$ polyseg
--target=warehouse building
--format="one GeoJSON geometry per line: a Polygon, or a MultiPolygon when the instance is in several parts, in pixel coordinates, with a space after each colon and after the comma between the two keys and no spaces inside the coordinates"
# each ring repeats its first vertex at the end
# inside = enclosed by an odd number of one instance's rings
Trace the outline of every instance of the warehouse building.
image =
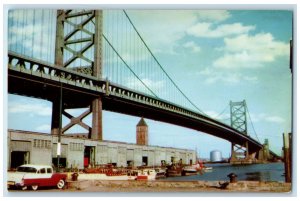
{"type": "MultiPolygon", "coordinates": [[[[145,130],[145,123],[143,119],[137,126],[137,136],[139,136],[139,144],[127,143],[108,141],[99,141],[86,138],[83,136],[75,136],[63,135],[61,138],[61,145],[60,166],[68,168],[77,168],[82,169],[90,165],[95,165],[111,163],[119,167],[136,166],[146,165],[149,166],[155,166],[160,165],[163,163],[169,163],[182,160],[183,163],[188,164],[194,163],[196,160],[196,156],[195,151],[191,150],[166,147],[152,146],[148,146],[148,134],[145,130]],[[147,136],[140,136],[139,129],[143,134],[147,136]]],[[[41,133],[13,130],[8,130],[8,140],[7,163],[9,169],[14,168],[22,164],[30,163],[33,164],[50,164],[57,165],[57,150],[58,136],[45,133],[41,133]]]]}

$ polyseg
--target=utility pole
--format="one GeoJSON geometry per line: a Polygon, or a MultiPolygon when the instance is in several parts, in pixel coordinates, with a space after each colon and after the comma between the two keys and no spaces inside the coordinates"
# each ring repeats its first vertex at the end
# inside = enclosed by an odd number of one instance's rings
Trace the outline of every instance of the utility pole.
{"type": "Polygon", "coordinates": [[[60,170],[59,164],[60,164],[61,147],[61,142],[62,126],[62,83],[60,83],[60,94],[59,98],[60,96],[59,112],[59,130],[58,134],[57,151],[57,172],[61,171],[60,170]]]}

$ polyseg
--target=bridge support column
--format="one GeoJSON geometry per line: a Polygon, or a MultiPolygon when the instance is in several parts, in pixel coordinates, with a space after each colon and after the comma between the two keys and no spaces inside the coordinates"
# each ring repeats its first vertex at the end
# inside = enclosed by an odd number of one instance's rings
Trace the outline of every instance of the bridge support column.
{"type": "Polygon", "coordinates": [[[262,162],[266,162],[266,161],[270,160],[269,145],[268,139],[265,139],[265,141],[263,145],[263,148],[260,150],[259,150],[258,154],[259,152],[258,156],[258,160],[262,162]]]}
{"type": "Polygon", "coordinates": [[[60,112],[59,108],[60,106],[60,102],[59,98],[58,98],[53,101],[52,102],[52,113],[51,130],[51,134],[54,135],[58,135],[59,133],[59,126],[61,115],[60,117],[60,112]]]}
{"type": "Polygon", "coordinates": [[[231,156],[230,163],[233,164],[243,164],[252,163],[252,158],[250,157],[249,156],[248,142],[246,142],[243,146],[236,144],[232,143],[231,152],[231,156]]]}
{"type": "Polygon", "coordinates": [[[91,134],[90,138],[93,139],[99,140],[103,140],[102,131],[102,101],[101,97],[97,98],[98,99],[93,100],[92,105],[92,127],[91,134]]]}
{"type": "MultiPolygon", "coordinates": [[[[103,23],[103,14],[102,10],[58,10],[57,13],[56,38],[55,53],[55,64],[62,68],[67,68],[75,71],[81,74],[92,76],[97,79],[102,78],[102,51],[103,53],[102,45],[103,23]],[[64,27],[68,26],[68,31],[65,32],[64,27]],[[88,28],[94,25],[94,29],[88,28]],[[89,54],[89,52],[93,52],[93,54],[89,54]]],[[[62,134],[75,125],[79,125],[88,131],[88,137],[97,140],[102,140],[102,101],[101,97],[99,97],[89,102],[88,110],[77,117],[73,117],[73,116],[64,111],[63,113],[70,121],[62,130],[62,134]],[[82,120],[92,112],[92,128],[84,123],[82,120]]],[[[52,129],[51,133],[58,133],[58,126],[59,122],[57,122],[60,116],[57,112],[59,111],[55,100],[53,104],[52,129]]],[[[65,107],[69,109],[76,109],[77,106],[69,106],[73,108],[65,107]]]]}

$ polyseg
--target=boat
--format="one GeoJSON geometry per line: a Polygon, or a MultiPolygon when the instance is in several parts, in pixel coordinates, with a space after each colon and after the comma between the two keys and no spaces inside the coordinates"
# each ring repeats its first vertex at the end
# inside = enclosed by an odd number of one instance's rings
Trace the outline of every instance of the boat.
{"type": "Polygon", "coordinates": [[[137,170],[137,173],[136,180],[154,180],[156,179],[157,171],[156,173],[155,169],[146,168],[144,169],[137,170]]]}
{"type": "Polygon", "coordinates": [[[200,161],[199,161],[195,164],[187,166],[184,166],[182,172],[182,176],[186,176],[193,175],[201,174],[201,175],[205,172],[211,172],[213,168],[211,167],[204,166],[202,162],[200,161]]]}
{"type": "Polygon", "coordinates": [[[213,167],[209,167],[205,166],[201,169],[205,172],[211,172],[213,169],[213,167]]]}
{"type": "Polygon", "coordinates": [[[172,165],[168,165],[167,168],[166,175],[167,177],[171,177],[182,176],[182,172],[183,166],[180,164],[170,164],[172,165]]]}
{"type": "Polygon", "coordinates": [[[108,175],[101,173],[79,173],[78,178],[78,180],[135,180],[136,178],[136,176],[126,175],[128,174],[118,175],[108,175]]]}
{"type": "Polygon", "coordinates": [[[166,168],[157,168],[155,169],[156,173],[156,179],[165,178],[166,176],[166,168]]]}
{"type": "Polygon", "coordinates": [[[197,175],[199,172],[199,170],[193,166],[185,166],[184,168],[183,166],[182,172],[182,176],[184,176],[197,175]]]}
{"type": "Polygon", "coordinates": [[[80,180],[93,180],[91,179],[100,180],[135,180],[137,176],[138,175],[131,172],[130,172],[126,169],[117,169],[112,166],[114,165],[108,164],[107,165],[95,167],[93,168],[85,168],[83,172],[84,173],[79,173],[78,178],[80,180]]]}

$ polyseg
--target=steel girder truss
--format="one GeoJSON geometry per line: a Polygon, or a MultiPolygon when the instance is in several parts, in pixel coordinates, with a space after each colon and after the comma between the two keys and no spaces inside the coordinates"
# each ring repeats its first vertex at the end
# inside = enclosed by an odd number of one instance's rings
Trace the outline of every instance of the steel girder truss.
{"type": "Polygon", "coordinates": [[[232,127],[238,130],[246,135],[247,135],[247,124],[246,107],[246,101],[244,100],[240,102],[230,102],[231,118],[231,127],[232,127]]]}
{"type": "MultiPolygon", "coordinates": [[[[230,101],[230,105],[231,123],[231,127],[232,127],[236,129],[242,133],[246,135],[248,135],[247,132],[247,128],[246,101],[244,100],[240,102],[234,102],[230,101]]],[[[248,144],[246,143],[243,145],[233,144],[232,142],[232,158],[247,158],[249,153],[248,152],[248,144]]]]}
{"type": "MultiPolygon", "coordinates": [[[[56,66],[74,71],[82,75],[89,76],[99,79],[102,77],[102,10],[57,10],[56,42],[55,53],[55,62],[56,66]]],[[[91,102],[88,110],[87,110],[77,117],[74,117],[64,110],[63,110],[61,114],[56,114],[53,111],[52,122],[56,121],[55,118],[62,119],[62,114],[64,115],[71,120],[65,127],[61,129],[61,134],[65,133],[74,126],[78,125],[84,128],[88,131],[88,136],[93,139],[102,140],[102,102],[100,96],[91,102]],[[92,125],[91,127],[84,123],[82,119],[92,113],[93,114],[92,119],[92,125]]],[[[53,128],[59,125],[52,123],[52,134],[57,134],[57,129],[53,128]]],[[[59,108],[53,108],[54,110],[59,108]]]]}

